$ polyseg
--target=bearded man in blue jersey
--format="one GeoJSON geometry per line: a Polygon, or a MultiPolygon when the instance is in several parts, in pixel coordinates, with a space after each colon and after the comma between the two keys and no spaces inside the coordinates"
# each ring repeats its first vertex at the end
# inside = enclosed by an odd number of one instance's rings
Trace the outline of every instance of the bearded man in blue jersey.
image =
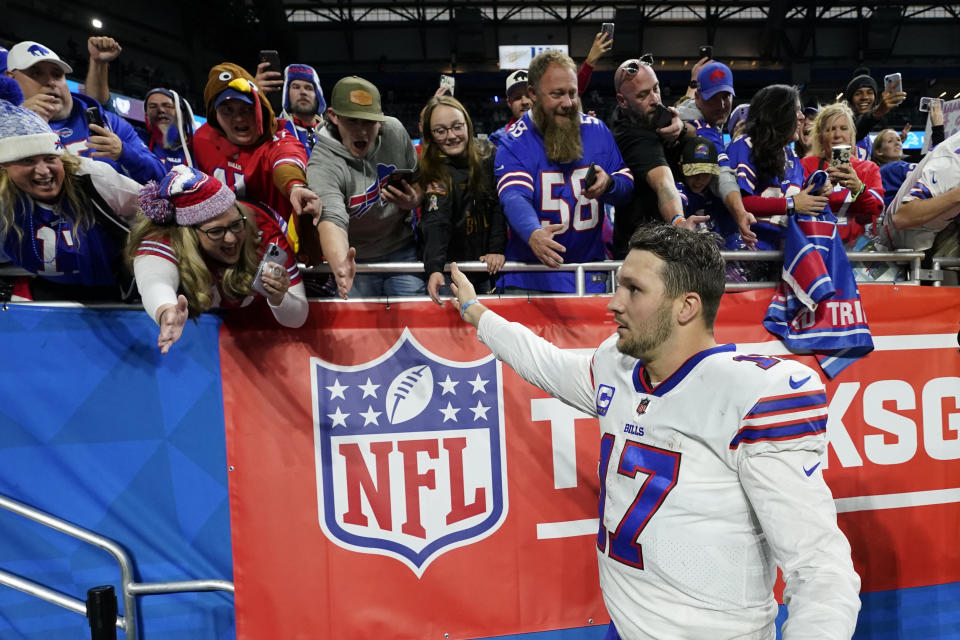
{"type": "MultiPolygon", "coordinates": [[[[572,59],[561,51],[549,50],[535,56],[528,71],[529,92],[534,106],[519,119],[501,141],[495,160],[498,195],[512,230],[505,254],[508,261],[538,262],[557,269],[563,263],[580,263],[604,260],[605,252],[601,236],[605,203],[616,205],[629,201],[633,190],[633,179],[608,128],[597,118],[582,113],[577,91],[576,67],[572,59]]],[[[506,273],[499,283],[507,293],[528,291],[575,292],[574,272],[546,272],[506,273]]],[[[606,291],[606,273],[587,273],[586,292],[606,291]]]]}

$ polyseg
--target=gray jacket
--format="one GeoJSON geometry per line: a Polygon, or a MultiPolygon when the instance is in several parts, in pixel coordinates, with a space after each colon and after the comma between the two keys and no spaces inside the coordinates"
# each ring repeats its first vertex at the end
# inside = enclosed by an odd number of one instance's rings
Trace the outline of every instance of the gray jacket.
{"type": "Polygon", "coordinates": [[[320,197],[323,207],[321,220],[330,221],[347,230],[349,243],[357,249],[357,260],[372,260],[413,244],[412,214],[382,200],[380,196],[381,186],[386,184],[386,177],[395,169],[417,169],[417,156],[409,136],[397,118],[389,117],[383,123],[371,150],[362,158],[355,158],[344,145],[325,128],[321,132],[308,162],[307,175],[309,187],[320,197]]]}

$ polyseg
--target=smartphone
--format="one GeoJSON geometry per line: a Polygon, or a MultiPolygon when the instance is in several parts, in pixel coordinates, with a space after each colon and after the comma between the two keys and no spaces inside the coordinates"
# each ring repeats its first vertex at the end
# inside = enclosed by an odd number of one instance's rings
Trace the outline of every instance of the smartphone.
{"type": "Polygon", "coordinates": [[[940,102],[940,98],[924,97],[920,97],[919,111],[924,112],[929,112],[931,105],[935,101],[940,102]]]}
{"type": "Polygon", "coordinates": [[[655,107],[656,111],[653,118],[653,123],[654,129],[660,129],[669,126],[674,118],[674,114],[665,106],[661,103],[658,103],[655,107]]]}
{"type": "Polygon", "coordinates": [[[401,181],[405,180],[408,185],[412,183],[414,172],[412,169],[395,169],[388,177],[388,185],[403,190],[403,187],[401,181]]]}
{"type": "Polygon", "coordinates": [[[455,95],[454,94],[455,84],[455,80],[454,76],[446,75],[440,75],[440,87],[447,88],[451,96],[455,95]]]}
{"type": "Polygon", "coordinates": [[[596,181],[596,163],[591,162],[584,179],[584,185],[586,189],[590,189],[596,181]]]}
{"type": "Polygon", "coordinates": [[[101,127],[106,127],[102,115],[100,108],[96,106],[91,106],[85,110],[85,114],[88,125],[97,125],[101,127]]]}
{"type": "MultiPolygon", "coordinates": [[[[277,50],[261,50],[259,53],[259,62],[264,62],[268,63],[268,70],[280,73],[282,74],[284,70],[277,50]]],[[[282,91],[278,90],[272,90],[264,92],[274,112],[274,116],[278,117],[282,110],[282,104],[283,100],[282,91]]]]}
{"type": "Polygon", "coordinates": [[[831,158],[830,165],[834,166],[842,164],[849,164],[851,155],[851,147],[848,145],[836,145],[831,148],[831,158]]]}
{"type": "Polygon", "coordinates": [[[259,53],[259,62],[262,63],[266,62],[269,66],[269,70],[282,73],[283,69],[278,52],[275,50],[261,50],[259,53]]]}
{"type": "Polygon", "coordinates": [[[609,39],[613,40],[614,34],[615,24],[611,22],[603,22],[601,28],[601,33],[606,34],[609,39]]]}
{"type": "Polygon", "coordinates": [[[707,58],[712,59],[712,45],[703,45],[699,47],[698,56],[700,57],[697,59],[707,58]]]}
{"type": "Polygon", "coordinates": [[[269,297],[270,293],[265,290],[262,278],[265,272],[279,277],[285,268],[287,257],[287,253],[275,243],[271,243],[266,248],[262,259],[258,268],[251,288],[265,297],[269,297]]]}
{"type": "Polygon", "coordinates": [[[884,76],[884,84],[885,90],[896,92],[902,91],[902,78],[900,73],[895,73],[884,76]]]}

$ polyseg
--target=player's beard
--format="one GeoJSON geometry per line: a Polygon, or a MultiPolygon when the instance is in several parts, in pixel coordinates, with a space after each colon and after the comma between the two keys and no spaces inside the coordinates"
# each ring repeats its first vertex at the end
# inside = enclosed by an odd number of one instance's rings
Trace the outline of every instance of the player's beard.
{"type": "Polygon", "coordinates": [[[563,118],[559,121],[551,114],[545,113],[539,103],[535,102],[531,110],[531,118],[544,139],[544,145],[547,158],[552,162],[558,164],[565,164],[582,157],[583,150],[580,127],[579,104],[579,99],[570,112],[561,114],[563,118]]]}
{"type": "Polygon", "coordinates": [[[654,316],[645,322],[639,327],[628,327],[626,336],[618,336],[617,348],[621,353],[643,361],[649,361],[656,350],[666,342],[672,334],[673,329],[672,320],[672,300],[665,299],[654,316]]]}

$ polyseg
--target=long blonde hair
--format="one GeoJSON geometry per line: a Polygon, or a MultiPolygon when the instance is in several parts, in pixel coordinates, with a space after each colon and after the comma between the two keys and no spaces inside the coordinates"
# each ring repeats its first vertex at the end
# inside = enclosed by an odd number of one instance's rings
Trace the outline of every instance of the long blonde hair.
{"type": "MultiPolygon", "coordinates": [[[[54,207],[57,212],[62,214],[69,213],[69,218],[73,223],[72,235],[75,244],[79,243],[79,235],[88,231],[95,223],[93,204],[85,191],[80,188],[79,173],[81,162],[77,156],[66,154],[60,157],[64,168],[64,180],[58,203],[54,207]],[[65,211],[61,205],[65,200],[68,206],[65,211]]],[[[0,239],[12,233],[16,235],[18,243],[23,240],[23,231],[17,223],[15,214],[18,208],[22,209],[24,216],[31,216],[35,205],[34,200],[17,186],[4,168],[0,165],[0,239]]]]}
{"type": "Polygon", "coordinates": [[[850,133],[850,143],[852,148],[856,143],[856,128],[852,112],[847,102],[837,102],[821,108],[814,123],[811,133],[811,151],[814,156],[830,160],[829,148],[823,148],[822,137],[829,123],[836,118],[846,118],[850,133]]]}
{"type": "MultiPolygon", "coordinates": [[[[189,317],[195,318],[211,308],[213,301],[211,293],[214,286],[214,278],[204,261],[197,230],[193,227],[158,225],[140,212],[130,233],[125,250],[125,257],[131,269],[139,247],[144,240],[167,240],[178,260],[179,289],[187,299],[189,317]]],[[[238,261],[225,269],[220,280],[222,293],[230,299],[240,300],[254,293],[251,287],[259,263],[258,256],[259,237],[255,212],[238,201],[236,205],[242,215],[246,217],[245,236],[238,261]]]]}

